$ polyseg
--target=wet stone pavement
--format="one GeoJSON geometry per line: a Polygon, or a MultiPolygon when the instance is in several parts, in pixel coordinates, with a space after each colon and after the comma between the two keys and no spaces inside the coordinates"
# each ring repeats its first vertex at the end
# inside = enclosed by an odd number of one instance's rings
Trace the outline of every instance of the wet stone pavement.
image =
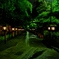
{"type": "Polygon", "coordinates": [[[50,49],[45,46],[45,45],[40,42],[41,39],[39,38],[35,35],[31,33],[27,32],[21,35],[16,38],[10,40],[4,45],[2,46],[6,48],[5,49],[1,48],[4,50],[0,51],[0,59],[59,59],[59,53],[53,49],[50,49]],[[8,46],[9,46],[9,47],[8,48],[8,46]]]}

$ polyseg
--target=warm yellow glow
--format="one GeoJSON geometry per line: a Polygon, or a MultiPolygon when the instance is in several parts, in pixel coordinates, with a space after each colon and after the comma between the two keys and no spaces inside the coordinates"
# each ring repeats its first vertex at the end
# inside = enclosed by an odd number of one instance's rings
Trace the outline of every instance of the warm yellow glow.
{"type": "Polygon", "coordinates": [[[7,28],[8,27],[3,27],[3,30],[6,30],[7,28]]]}
{"type": "Polygon", "coordinates": [[[51,30],[55,30],[55,27],[51,27],[51,30]]]}
{"type": "Polygon", "coordinates": [[[20,29],[23,30],[25,29],[20,29]]]}
{"type": "Polygon", "coordinates": [[[18,28],[14,29],[17,30],[17,29],[18,28]]]}
{"type": "Polygon", "coordinates": [[[20,30],[25,30],[23,29],[17,29],[20,30]]]}
{"type": "Polygon", "coordinates": [[[50,27],[48,27],[48,30],[50,30],[50,27]]]}
{"type": "Polygon", "coordinates": [[[20,30],[22,29],[17,29],[20,30]]]}
{"type": "Polygon", "coordinates": [[[13,27],[12,30],[15,30],[13,27]]]}

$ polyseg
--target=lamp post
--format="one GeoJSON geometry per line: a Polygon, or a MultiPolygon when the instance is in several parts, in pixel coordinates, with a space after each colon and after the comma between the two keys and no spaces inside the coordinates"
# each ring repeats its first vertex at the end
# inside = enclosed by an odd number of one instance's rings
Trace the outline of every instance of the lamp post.
{"type": "Polygon", "coordinates": [[[8,29],[9,39],[11,38],[11,34],[12,30],[11,32],[12,29],[10,25],[8,25],[8,29]]]}
{"type": "Polygon", "coordinates": [[[4,42],[6,43],[7,40],[6,35],[7,27],[4,26],[3,28],[4,34],[4,42]]]}
{"type": "Polygon", "coordinates": [[[15,28],[16,32],[16,36],[18,34],[18,32],[17,34],[18,28],[15,28]]]}
{"type": "Polygon", "coordinates": [[[55,26],[51,26],[47,28],[49,29],[47,30],[51,31],[55,31],[55,26]]]}
{"type": "Polygon", "coordinates": [[[52,8],[52,4],[53,0],[44,0],[49,3],[51,8],[50,7],[49,13],[50,11],[50,19],[49,24],[47,28],[48,32],[46,36],[45,34],[44,40],[45,39],[44,41],[47,46],[50,47],[52,46],[53,42],[53,35],[52,37],[53,33],[51,32],[55,31],[55,29],[54,25],[52,26],[51,27],[52,21],[52,11],[53,13],[52,8]]]}

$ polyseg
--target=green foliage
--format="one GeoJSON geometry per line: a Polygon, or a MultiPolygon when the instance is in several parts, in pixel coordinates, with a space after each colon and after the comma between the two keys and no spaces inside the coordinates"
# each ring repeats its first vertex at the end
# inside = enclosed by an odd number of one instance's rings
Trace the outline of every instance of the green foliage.
{"type": "MultiPolygon", "coordinates": [[[[51,14],[50,11],[51,7],[51,3],[49,2],[46,1],[48,0],[37,0],[35,1],[36,5],[33,7],[31,3],[27,0],[3,0],[5,1],[1,0],[0,3],[0,11],[3,11],[1,12],[0,13],[0,19],[2,23],[2,20],[7,23],[9,23],[14,22],[12,23],[16,24],[16,22],[20,25],[22,25],[22,21],[24,26],[27,25],[29,25],[31,21],[40,22],[42,23],[49,22],[50,22],[50,18],[51,14]],[[32,17],[33,15],[34,17],[35,18],[32,17]],[[4,16],[4,20],[3,18],[4,16]],[[38,21],[36,21],[36,20],[37,20],[38,21]]],[[[53,0],[52,5],[52,14],[53,18],[52,16],[52,22],[57,22],[55,23],[59,24],[59,20],[57,19],[58,17],[57,18],[56,14],[59,15],[58,11],[59,13],[59,5],[57,0],[53,0]],[[57,12],[56,13],[56,11],[57,11],[57,12]]],[[[37,25],[36,24],[36,26],[37,26],[37,25]]]]}
{"type": "Polygon", "coordinates": [[[51,7],[51,2],[45,1],[45,0],[43,1],[43,0],[39,0],[39,2],[41,2],[41,4],[39,4],[39,6],[36,8],[38,13],[39,13],[38,16],[36,17],[39,20],[39,22],[41,21],[42,22],[44,23],[44,22],[50,22],[50,17],[53,17],[51,18],[51,22],[54,22],[58,24],[59,23],[59,20],[57,19],[58,17],[57,17],[58,15],[56,13],[56,11],[59,12],[59,6],[57,0],[54,0],[52,1],[52,7],[51,7]],[[51,12],[51,8],[52,8],[52,16],[50,12],[51,12]],[[57,16],[56,15],[57,15],[57,16]],[[57,17],[57,18],[56,17],[57,17]]]}
{"type": "MultiPolygon", "coordinates": [[[[16,22],[21,23],[22,23],[24,20],[26,24],[27,19],[25,19],[25,17],[28,18],[30,17],[30,13],[32,13],[32,4],[27,0],[3,0],[5,1],[1,0],[0,3],[0,11],[1,11],[2,8],[3,12],[2,10],[3,13],[3,14],[1,13],[0,13],[1,15],[0,14],[0,18],[1,16],[2,15],[4,14],[4,18],[5,17],[3,20],[4,21],[7,23],[9,24],[10,22],[10,25],[12,21],[14,25],[15,24],[16,26],[16,22]],[[4,20],[4,19],[5,19],[5,20],[4,20]]],[[[2,20],[3,17],[3,16],[2,16],[1,20],[2,20]]]]}
{"type": "Polygon", "coordinates": [[[58,0],[54,0],[52,4],[53,12],[58,11],[59,11],[59,5],[57,1],[58,0]]]}
{"type": "Polygon", "coordinates": [[[37,28],[37,24],[32,22],[30,24],[30,28],[37,28]]]}

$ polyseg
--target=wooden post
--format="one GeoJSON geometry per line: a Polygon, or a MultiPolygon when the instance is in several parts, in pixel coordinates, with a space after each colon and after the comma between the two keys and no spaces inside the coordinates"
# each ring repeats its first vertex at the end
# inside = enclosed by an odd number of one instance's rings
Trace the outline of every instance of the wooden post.
{"type": "Polygon", "coordinates": [[[18,33],[18,28],[15,28],[16,33],[16,37],[18,34],[17,31],[18,33]]]}
{"type": "Polygon", "coordinates": [[[14,38],[14,32],[13,30],[12,35],[14,38]]]}
{"type": "Polygon", "coordinates": [[[5,26],[3,27],[4,35],[4,39],[5,45],[7,40],[6,35],[7,27],[5,26]]]}
{"type": "Polygon", "coordinates": [[[5,45],[7,41],[6,35],[6,31],[4,31],[4,41],[5,45]]]}
{"type": "Polygon", "coordinates": [[[17,34],[17,29],[16,31],[16,36],[17,34]]]}
{"type": "Polygon", "coordinates": [[[13,38],[15,35],[14,30],[16,29],[12,28],[12,34],[13,38]]]}

